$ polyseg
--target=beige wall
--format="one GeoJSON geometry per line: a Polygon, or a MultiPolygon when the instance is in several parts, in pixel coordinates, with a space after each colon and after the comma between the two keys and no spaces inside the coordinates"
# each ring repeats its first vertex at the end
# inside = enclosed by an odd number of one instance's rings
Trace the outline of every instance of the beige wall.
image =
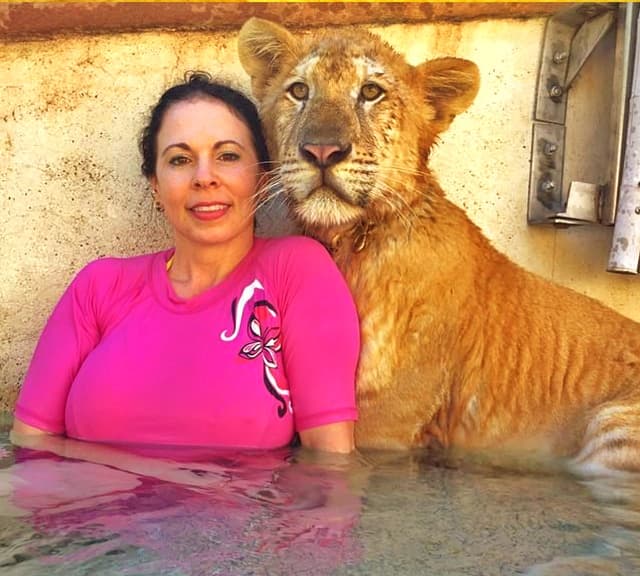
{"type": "MultiPolygon", "coordinates": [[[[219,70],[247,85],[236,56],[235,33],[147,32],[132,34],[84,36],[0,44],[0,144],[4,160],[0,176],[0,212],[2,220],[0,306],[0,408],[11,407],[39,333],[51,309],[76,270],[92,258],[107,254],[123,255],[156,249],[169,243],[160,218],[153,211],[147,187],[140,176],[137,138],[145,112],[162,90],[189,69],[219,70]]],[[[374,28],[415,63],[426,57],[455,54],[478,62],[483,80],[479,96],[470,110],[458,118],[434,154],[432,163],[451,199],[462,206],[500,249],[528,268],[595,297],[640,321],[640,278],[614,275],[605,272],[612,229],[597,227],[562,230],[535,228],[525,225],[533,100],[544,19],[399,25],[374,28]]]]}

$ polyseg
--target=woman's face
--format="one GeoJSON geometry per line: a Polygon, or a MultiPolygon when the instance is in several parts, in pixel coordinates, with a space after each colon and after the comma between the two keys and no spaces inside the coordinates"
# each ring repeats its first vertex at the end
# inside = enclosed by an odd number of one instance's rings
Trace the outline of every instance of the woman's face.
{"type": "Polygon", "coordinates": [[[220,100],[201,97],[194,100],[178,102],[167,108],[157,138],[156,173],[150,180],[169,223],[173,226],[177,244],[181,243],[193,248],[199,245],[217,245],[244,248],[250,247],[253,239],[253,217],[255,206],[255,197],[261,172],[250,132],[245,123],[220,100]]]}

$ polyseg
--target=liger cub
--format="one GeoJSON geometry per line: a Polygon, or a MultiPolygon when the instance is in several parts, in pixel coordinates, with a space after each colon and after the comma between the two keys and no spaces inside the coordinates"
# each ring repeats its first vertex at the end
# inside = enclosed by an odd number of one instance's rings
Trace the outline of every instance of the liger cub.
{"type": "Polygon", "coordinates": [[[278,162],[277,182],[290,201],[293,215],[305,231],[330,248],[354,295],[361,320],[362,348],[356,383],[360,416],[355,429],[358,447],[390,449],[434,446],[446,449],[531,451],[545,458],[560,458],[576,472],[588,475],[640,470],[640,325],[589,298],[530,273],[496,250],[460,208],[448,201],[428,165],[429,154],[439,134],[473,102],[479,86],[479,71],[473,62],[456,58],[436,58],[414,67],[377,36],[366,32],[331,31],[298,37],[274,23],[253,17],[244,24],[239,35],[239,56],[259,105],[272,155],[278,162]]]}

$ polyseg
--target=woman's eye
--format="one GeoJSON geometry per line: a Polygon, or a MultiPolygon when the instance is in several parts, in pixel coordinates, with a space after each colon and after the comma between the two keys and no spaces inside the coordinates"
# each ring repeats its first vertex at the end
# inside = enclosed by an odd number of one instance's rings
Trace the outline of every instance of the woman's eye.
{"type": "Polygon", "coordinates": [[[174,166],[180,166],[185,164],[189,162],[189,158],[185,156],[176,156],[169,159],[169,164],[170,164],[174,166]]]}
{"type": "Polygon", "coordinates": [[[309,87],[305,84],[301,82],[295,82],[289,87],[288,92],[295,100],[302,101],[307,99],[309,94],[309,87]]]}
{"type": "Polygon", "coordinates": [[[377,84],[372,82],[368,82],[362,86],[360,93],[363,100],[368,101],[373,101],[381,97],[384,93],[384,89],[377,84]]]}
{"type": "Polygon", "coordinates": [[[221,154],[220,154],[218,158],[223,161],[226,162],[231,162],[236,161],[240,159],[240,155],[234,152],[225,152],[221,154]]]}

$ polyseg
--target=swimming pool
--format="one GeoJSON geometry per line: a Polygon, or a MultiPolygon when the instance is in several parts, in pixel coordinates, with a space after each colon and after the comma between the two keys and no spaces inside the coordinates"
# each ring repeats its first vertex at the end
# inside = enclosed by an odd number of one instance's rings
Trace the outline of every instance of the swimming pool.
{"type": "Polygon", "coordinates": [[[266,454],[227,452],[188,453],[184,451],[132,457],[122,468],[134,468],[134,472],[94,463],[64,459],[46,453],[12,447],[8,442],[9,417],[0,418],[0,572],[3,576],[62,575],[300,575],[535,575],[640,574],[640,501],[634,482],[586,484],[558,474],[515,473],[484,466],[436,466],[422,454],[365,454],[352,458],[319,457],[299,452],[279,451],[266,454]]]}

